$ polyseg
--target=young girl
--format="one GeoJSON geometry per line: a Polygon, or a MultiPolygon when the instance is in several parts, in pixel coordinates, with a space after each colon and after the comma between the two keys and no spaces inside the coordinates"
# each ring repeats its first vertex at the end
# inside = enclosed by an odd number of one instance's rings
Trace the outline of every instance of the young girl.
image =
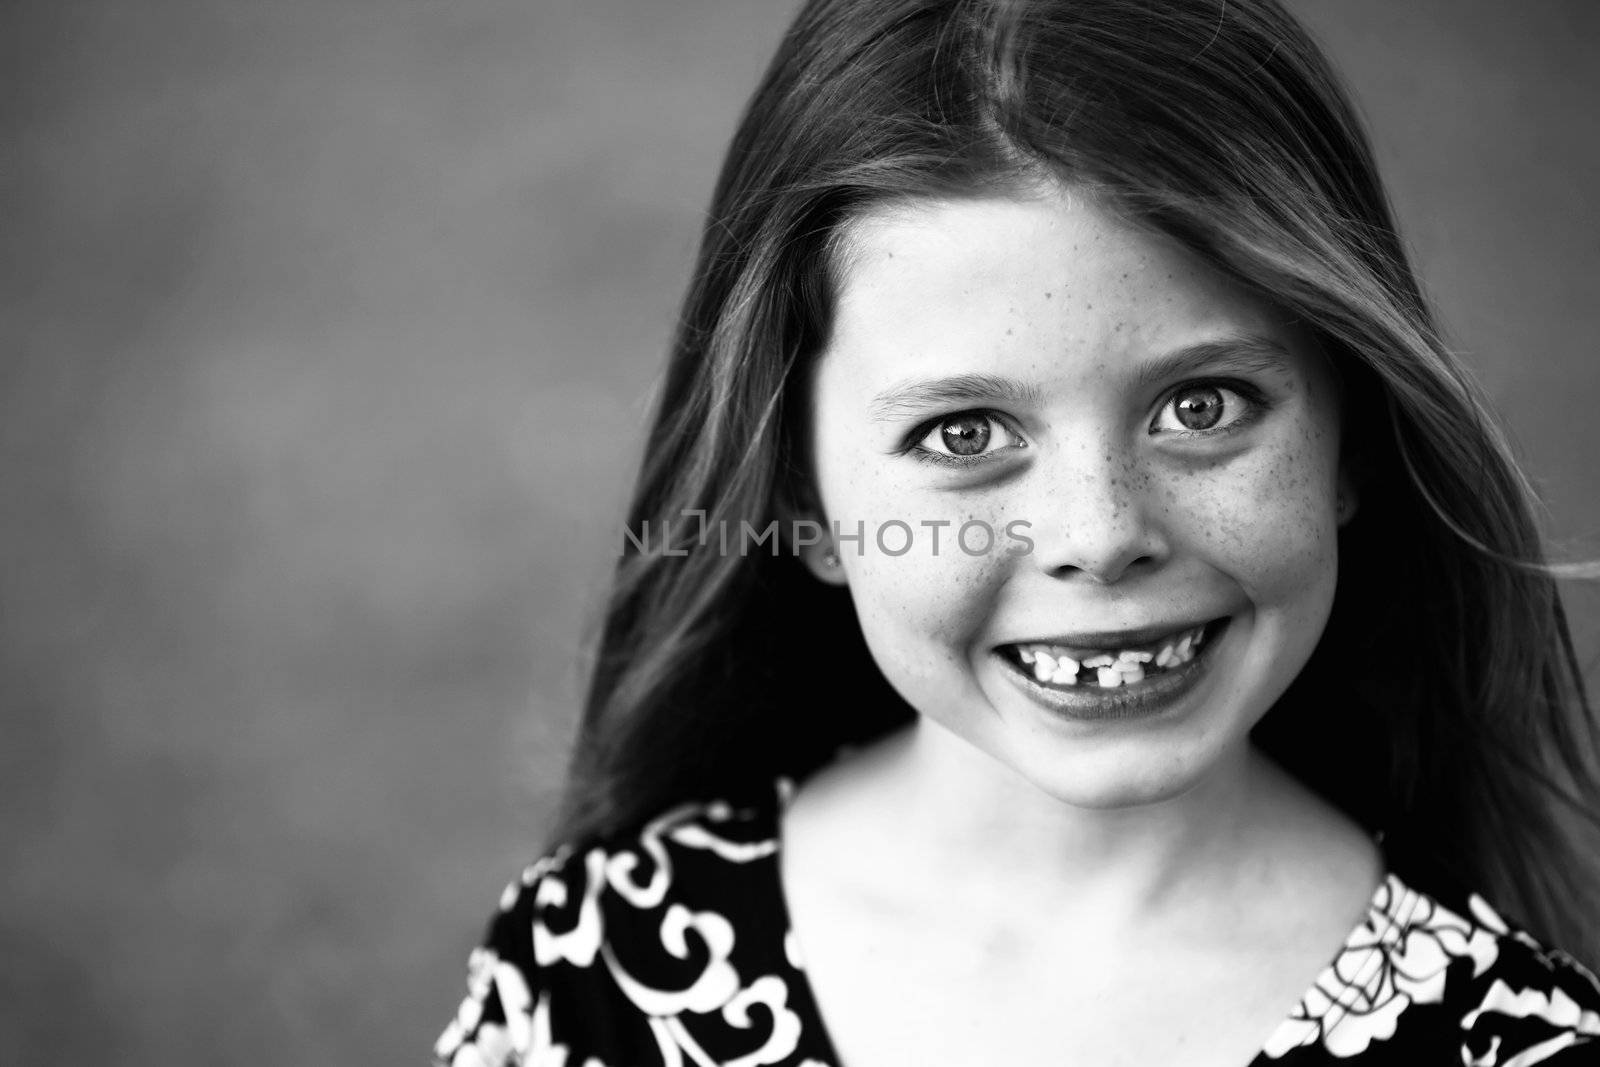
{"type": "Polygon", "coordinates": [[[814,0],[801,11],[749,108],[720,178],[630,517],[555,846],[510,887],[470,970],[470,994],[435,1049],[445,1064],[730,1065],[1450,1063],[1493,1066],[1600,1063],[1600,986],[1574,957],[1597,958],[1597,736],[1524,481],[1472,384],[1442,345],[1397,236],[1363,136],[1323,57],[1273,0],[814,0]]]}

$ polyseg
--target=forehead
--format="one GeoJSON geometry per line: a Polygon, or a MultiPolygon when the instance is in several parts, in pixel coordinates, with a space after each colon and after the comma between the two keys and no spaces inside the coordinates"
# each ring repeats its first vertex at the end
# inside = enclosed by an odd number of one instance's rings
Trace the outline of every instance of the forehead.
{"type": "Polygon", "coordinates": [[[1059,188],[1031,196],[912,201],[878,208],[845,225],[837,263],[839,286],[828,350],[871,352],[889,345],[930,357],[940,351],[961,350],[968,358],[1026,343],[1033,352],[1080,353],[1112,362],[1187,343],[1202,335],[1284,332],[1283,316],[1166,237],[1130,225],[1087,194],[1059,188]]]}

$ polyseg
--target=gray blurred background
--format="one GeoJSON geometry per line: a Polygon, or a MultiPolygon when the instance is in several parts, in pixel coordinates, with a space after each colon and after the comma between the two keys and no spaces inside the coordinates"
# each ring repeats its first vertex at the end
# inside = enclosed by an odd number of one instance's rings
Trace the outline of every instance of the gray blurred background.
{"type": "MultiPolygon", "coordinates": [[[[464,990],[464,958],[498,895],[545,830],[580,687],[579,658],[602,589],[643,419],[721,149],[794,4],[753,0],[60,0],[3,5],[3,214],[0,395],[0,1059],[16,1063],[419,1063],[464,990]]],[[[1598,550],[1600,247],[1592,198],[1600,184],[1600,7],[1591,0],[1299,0],[1362,99],[1411,241],[1452,332],[1499,402],[1550,505],[1550,530],[1573,556],[1598,550]]],[[[1585,661],[1594,662],[1600,596],[1571,592],[1585,661]]]]}

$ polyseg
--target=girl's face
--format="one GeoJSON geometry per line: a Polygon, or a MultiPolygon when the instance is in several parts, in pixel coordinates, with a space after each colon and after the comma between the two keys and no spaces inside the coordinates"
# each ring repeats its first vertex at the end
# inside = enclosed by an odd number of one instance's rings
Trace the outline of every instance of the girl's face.
{"type": "Polygon", "coordinates": [[[1059,799],[1092,808],[1144,803],[1185,792],[1245,745],[1247,734],[1305,664],[1323,629],[1334,597],[1341,470],[1335,379],[1307,338],[1272,309],[1168,240],[1127,226],[1085,196],[1066,191],[1034,198],[922,202],[874,213],[849,226],[834,328],[813,378],[810,448],[823,518],[840,526],[837,569],[810,558],[817,574],[848,585],[866,639],[880,669],[914,709],[1059,799]]]}

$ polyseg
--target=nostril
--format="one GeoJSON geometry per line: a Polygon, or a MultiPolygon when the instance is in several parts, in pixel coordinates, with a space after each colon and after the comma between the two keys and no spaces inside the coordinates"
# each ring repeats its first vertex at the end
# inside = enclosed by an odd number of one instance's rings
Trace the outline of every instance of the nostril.
{"type": "Polygon", "coordinates": [[[1132,572],[1147,570],[1156,564],[1156,556],[1146,553],[1132,555],[1110,554],[1094,559],[1085,559],[1075,562],[1061,564],[1051,569],[1054,576],[1062,578],[1071,578],[1080,575],[1100,584],[1110,584],[1123,579],[1132,572]]]}
{"type": "Polygon", "coordinates": [[[1167,553],[1158,536],[1143,528],[1131,528],[1126,535],[1096,539],[1068,536],[1054,540],[1047,550],[1050,554],[1043,569],[1055,577],[1066,579],[1080,576],[1101,584],[1110,584],[1123,579],[1132,572],[1141,572],[1157,566],[1167,553]]]}

